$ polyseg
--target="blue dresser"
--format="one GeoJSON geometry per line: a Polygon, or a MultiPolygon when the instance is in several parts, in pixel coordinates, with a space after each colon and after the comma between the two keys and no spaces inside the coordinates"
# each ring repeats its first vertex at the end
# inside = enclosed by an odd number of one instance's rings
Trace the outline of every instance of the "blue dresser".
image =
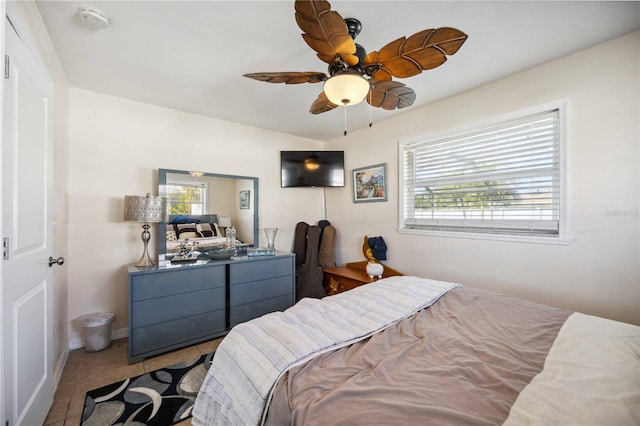
{"type": "Polygon", "coordinates": [[[174,264],[166,263],[150,268],[139,268],[132,265],[128,266],[129,276],[129,341],[128,350],[129,362],[139,361],[147,357],[225,335],[234,326],[267,313],[286,309],[295,303],[295,254],[279,252],[275,255],[236,260],[224,260],[198,261],[192,264],[174,264]]]}

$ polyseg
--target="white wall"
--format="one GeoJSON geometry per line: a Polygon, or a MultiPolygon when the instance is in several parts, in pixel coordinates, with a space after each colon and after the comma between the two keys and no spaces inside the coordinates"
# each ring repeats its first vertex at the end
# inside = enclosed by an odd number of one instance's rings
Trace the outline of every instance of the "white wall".
{"type": "MultiPolygon", "coordinates": [[[[382,235],[388,243],[388,264],[406,273],[459,282],[570,309],[640,324],[639,183],[639,32],[428,106],[329,142],[324,148],[346,150],[347,187],[327,189],[327,217],[337,229],[336,262],[362,260],[361,247],[363,235],[382,235]],[[397,185],[397,141],[465,125],[559,99],[569,100],[570,190],[573,244],[561,246],[431,237],[400,234],[395,230],[398,218],[397,185]],[[382,162],[388,163],[389,202],[353,204],[350,169],[382,162]]],[[[69,336],[73,344],[79,342],[79,329],[71,320],[85,313],[96,311],[116,312],[116,330],[127,327],[127,265],[141,256],[140,224],[122,222],[122,199],[125,194],[157,193],[157,168],[193,170],[260,177],[260,227],[279,227],[276,248],[290,252],[295,224],[299,221],[314,223],[323,217],[322,189],[280,188],[279,150],[322,149],[322,143],[72,88],[68,164],[68,304],[69,336]]],[[[151,244],[155,251],[156,231],[153,227],[151,244]]],[[[426,72],[417,78],[429,78],[426,72]]]]}
{"type": "MultiPolygon", "coordinates": [[[[384,162],[388,164],[388,203],[352,203],[352,180],[349,172],[346,188],[327,190],[329,218],[337,229],[337,263],[362,260],[361,247],[363,235],[382,235],[388,246],[388,265],[405,273],[451,281],[488,289],[552,305],[633,323],[640,324],[639,147],[640,95],[640,33],[637,32],[425,107],[329,142],[326,149],[344,149],[348,169],[384,162]],[[561,99],[568,99],[569,184],[570,220],[574,242],[568,246],[461,239],[401,234],[396,231],[398,220],[398,141],[455,128],[561,99]]],[[[414,78],[430,78],[428,71],[414,78]]]]}
{"type": "MultiPolygon", "coordinates": [[[[127,327],[128,281],[126,265],[137,261],[142,253],[141,224],[123,221],[123,196],[130,195],[157,194],[157,169],[198,170],[206,172],[259,177],[259,204],[260,227],[280,227],[275,246],[280,250],[291,251],[295,224],[300,220],[316,222],[322,213],[322,199],[318,190],[293,191],[280,188],[279,150],[320,149],[323,143],[114,97],[78,89],[71,89],[70,129],[68,172],[69,248],[68,258],[69,288],[69,334],[72,346],[79,345],[81,328],[74,319],[83,314],[96,311],[107,311],[116,313],[115,330],[127,327]]],[[[150,246],[155,254],[157,242],[157,227],[153,226],[150,246]]]]}

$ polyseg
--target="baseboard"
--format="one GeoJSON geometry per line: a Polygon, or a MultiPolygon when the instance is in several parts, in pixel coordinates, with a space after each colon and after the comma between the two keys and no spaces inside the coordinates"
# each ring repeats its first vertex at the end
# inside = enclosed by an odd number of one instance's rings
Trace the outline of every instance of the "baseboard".
{"type": "Polygon", "coordinates": [[[112,340],[124,338],[128,337],[128,328],[122,328],[112,332],[112,340]]]}
{"type": "MultiPolygon", "coordinates": [[[[77,337],[69,340],[68,345],[69,350],[79,349],[84,347],[84,343],[81,337],[77,337]]],[[[112,340],[128,337],[128,328],[122,328],[117,330],[112,330],[112,340]]]]}
{"type": "Polygon", "coordinates": [[[53,376],[53,381],[54,385],[53,386],[54,390],[57,389],[59,383],[65,366],[66,366],[67,358],[68,360],[69,349],[65,349],[61,355],[60,360],[57,365],[57,369],[54,371],[53,376]]]}

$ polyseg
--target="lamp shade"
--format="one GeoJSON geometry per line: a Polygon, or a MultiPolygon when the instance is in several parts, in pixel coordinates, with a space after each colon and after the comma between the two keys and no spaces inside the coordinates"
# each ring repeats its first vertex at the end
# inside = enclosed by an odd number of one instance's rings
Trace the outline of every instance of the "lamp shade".
{"type": "Polygon", "coordinates": [[[345,73],[338,74],[328,79],[324,84],[324,91],[328,99],[333,103],[337,105],[354,105],[360,103],[368,94],[370,87],[369,82],[361,76],[354,74],[345,73]]]}
{"type": "Polygon", "coordinates": [[[163,197],[156,197],[148,194],[144,196],[126,195],[124,201],[124,220],[129,221],[153,223],[163,222],[167,221],[167,199],[163,197]]]}
{"type": "Polygon", "coordinates": [[[227,217],[220,217],[218,220],[218,225],[222,227],[230,227],[232,223],[231,220],[231,218],[227,217]]]}

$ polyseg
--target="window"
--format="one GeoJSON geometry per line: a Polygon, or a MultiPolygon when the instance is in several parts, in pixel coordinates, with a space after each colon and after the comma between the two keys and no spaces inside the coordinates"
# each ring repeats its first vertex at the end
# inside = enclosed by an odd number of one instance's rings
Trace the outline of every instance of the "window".
{"type": "Polygon", "coordinates": [[[556,240],[564,236],[565,226],[562,220],[563,210],[563,166],[562,108],[557,107],[466,132],[426,141],[400,142],[401,200],[400,231],[449,235],[475,235],[487,238],[511,239],[515,237],[556,240]]]}
{"type": "Polygon", "coordinates": [[[166,188],[166,195],[168,202],[168,211],[170,215],[195,214],[202,214],[205,212],[206,198],[206,183],[184,183],[167,183],[166,188]]]}

